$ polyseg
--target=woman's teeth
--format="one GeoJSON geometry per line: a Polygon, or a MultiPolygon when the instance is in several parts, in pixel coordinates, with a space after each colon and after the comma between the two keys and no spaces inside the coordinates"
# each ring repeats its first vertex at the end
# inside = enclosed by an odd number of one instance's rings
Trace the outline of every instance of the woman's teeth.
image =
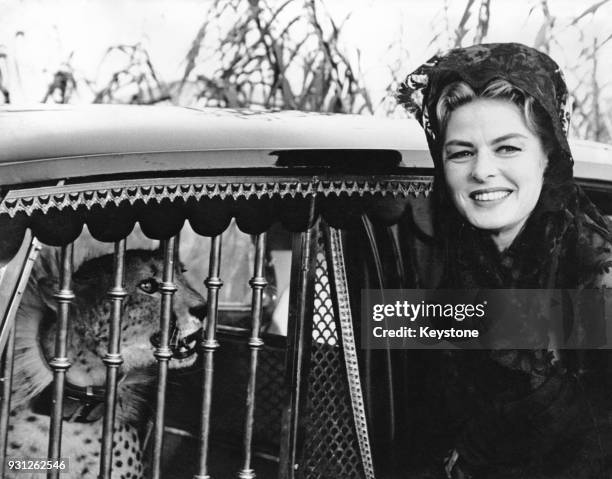
{"type": "Polygon", "coordinates": [[[511,192],[507,191],[497,191],[495,192],[491,192],[475,193],[472,195],[475,200],[480,201],[493,201],[501,199],[509,196],[511,192]]]}

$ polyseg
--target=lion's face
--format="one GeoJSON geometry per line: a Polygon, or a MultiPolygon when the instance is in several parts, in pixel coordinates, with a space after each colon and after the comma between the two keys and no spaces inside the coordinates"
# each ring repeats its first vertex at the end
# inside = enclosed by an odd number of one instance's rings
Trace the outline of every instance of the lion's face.
{"type": "MultiPolygon", "coordinates": [[[[92,385],[104,384],[105,368],[101,360],[107,351],[113,305],[106,295],[112,286],[113,256],[107,255],[85,262],[73,276],[73,287],[76,297],[70,316],[68,355],[72,365],[67,374],[70,381],[79,385],[92,385]]],[[[160,289],[163,279],[163,260],[155,251],[133,250],[126,253],[125,262],[125,288],[127,295],[123,302],[121,336],[122,373],[126,373],[136,368],[143,368],[155,364],[153,352],[159,340],[162,295],[160,289]]],[[[170,367],[185,367],[194,363],[196,357],[195,352],[205,312],[205,300],[185,282],[182,271],[176,269],[174,283],[177,289],[172,300],[170,341],[175,357],[170,362],[170,367]]],[[[42,348],[46,357],[51,358],[54,354],[55,322],[43,332],[42,348]]]]}

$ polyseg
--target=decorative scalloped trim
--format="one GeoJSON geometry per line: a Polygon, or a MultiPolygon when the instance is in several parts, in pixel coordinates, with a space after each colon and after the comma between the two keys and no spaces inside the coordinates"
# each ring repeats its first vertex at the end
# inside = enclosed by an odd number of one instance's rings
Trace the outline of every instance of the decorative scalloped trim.
{"type": "Polygon", "coordinates": [[[391,195],[401,197],[428,195],[431,190],[432,182],[431,177],[412,177],[407,179],[381,179],[374,181],[362,179],[322,180],[314,178],[307,180],[288,180],[241,182],[213,181],[208,182],[185,179],[130,180],[80,185],[73,185],[9,191],[0,205],[0,214],[8,214],[11,218],[21,212],[29,216],[38,211],[45,213],[51,210],[77,209],[82,206],[89,210],[95,205],[105,207],[111,205],[117,206],[126,202],[130,204],[141,202],[145,204],[156,203],[166,200],[170,201],[209,198],[256,199],[277,197],[284,198],[308,197],[315,194],[325,197],[343,194],[362,197],[366,195],[391,195]]]}

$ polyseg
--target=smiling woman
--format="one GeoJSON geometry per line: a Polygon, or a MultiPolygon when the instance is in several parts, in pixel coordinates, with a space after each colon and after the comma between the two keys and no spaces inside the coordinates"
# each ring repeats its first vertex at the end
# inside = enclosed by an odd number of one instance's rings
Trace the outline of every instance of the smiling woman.
{"type": "MultiPolygon", "coordinates": [[[[611,285],[611,237],[605,220],[574,181],[572,153],[566,139],[569,120],[566,85],[556,63],[545,54],[519,44],[490,44],[452,50],[445,55],[433,58],[407,77],[398,97],[423,125],[435,166],[434,194],[437,236],[445,253],[445,272],[439,286],[443,289],[591,289],[611,285]]],[[[447,478],[480,477],[484,470],[499,475],[503,465],[541,463],[560,451],[578,436],[581,426],[587,423],[578,361],[568,361],[569,354],[561,356],[549,331],[538,327],[535,315],[515,318],[513,326],[528,344],[545,345],[540,349],[465,351],[447,353],[438,363],[446,411],[438,415],[446,418],[448,456],[444,462],[447,478]]],[[[586,337],[595,326],[593,317],[582,317],[574,310],[572,320],[586,337]]],[[[516,477],[532,477],[537,474],[522,469],[516,477]]]]}
{"type": "MultiPolygon", "coordinates": [[[[490,231],[499,250],[506,249],[514,239],[535,207],[541,192],[544,171],[548,161],[544,146],[535,129],[528,126],[523,112],[516,103],[501,96],[488,96],[492,88],[487,88],[479,98],[463,104],[451,112],[443,107],[458,102],[450,97],[453,91],[457,92],[456,84],[451,84],[443,92],[438,103],[439,117],[447,119],[443,151],[444,173],[455,207],[473,226],[490,231]]],[[[465,89],[469,89],[469,85],[463,83],[465,89]]]]}

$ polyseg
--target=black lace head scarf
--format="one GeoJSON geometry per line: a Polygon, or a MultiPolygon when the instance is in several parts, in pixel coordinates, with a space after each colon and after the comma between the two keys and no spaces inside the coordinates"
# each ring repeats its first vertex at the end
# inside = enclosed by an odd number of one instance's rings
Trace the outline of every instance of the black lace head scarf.
{"type": "Polygon", "coordinates": [[[436,235],[444,244],[447,268],[444,281],[446,287],[473,288],[477,287],[494,288],[502,287],[525,288],[571,288],[588,287],[607,265],[602,262],[608,253],[609,235],[605,220],[573,180],[573,158],[567,139],[570,115],[567,88],[558,65],[547,55],[521,44],[507,43],[503,44],[485,44],[452,50],[432,58],[407,77],[398,92],[398,100],[423,125],[435,166],[434,194],[436,235]],[[489,234],[472,226],[457,212],[446,190],[442,160],[442,136],[436,115],[436,105],[443,88],[456,81],[465,81],[477,94],[492,81],[498,79],[505,80],[535,100],[546,113],[554,143],[544,175],[543,187],[538,203],[521,231],[507,250],[498,252],[489,234]]]}

